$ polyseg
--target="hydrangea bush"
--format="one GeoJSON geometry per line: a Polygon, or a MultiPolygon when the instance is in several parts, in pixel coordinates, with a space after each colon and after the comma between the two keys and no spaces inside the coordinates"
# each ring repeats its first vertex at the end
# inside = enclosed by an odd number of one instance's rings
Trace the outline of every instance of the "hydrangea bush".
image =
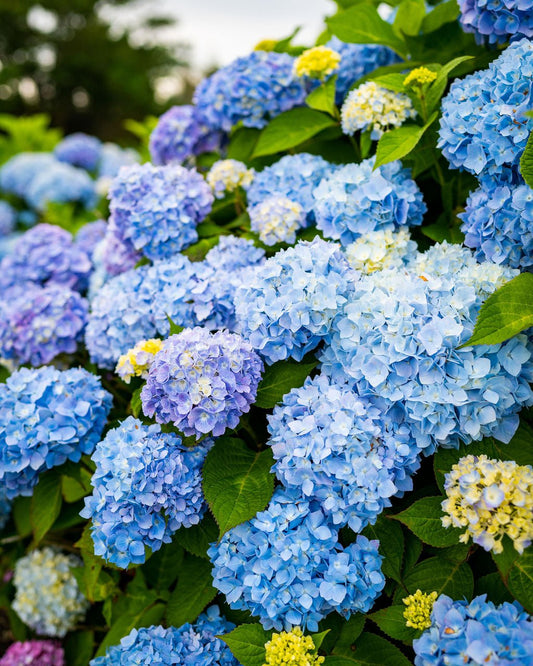
{"type": "Polygon", "coordinates": [[[0,138],[0,665],[73,666],[319,666],[444,666],[453,664],[533,666],[533,274],[533,56],[531,2],[466,0],[429,5],[413,0],[377,4],[340,1],[314,45],[299,43],[298,36],[264,42],[200,81],[188,105],[172,107],[159,118],[129,125],[146,138],[138,153],[81,133],[67,136],[26,119],[0,138]]]}

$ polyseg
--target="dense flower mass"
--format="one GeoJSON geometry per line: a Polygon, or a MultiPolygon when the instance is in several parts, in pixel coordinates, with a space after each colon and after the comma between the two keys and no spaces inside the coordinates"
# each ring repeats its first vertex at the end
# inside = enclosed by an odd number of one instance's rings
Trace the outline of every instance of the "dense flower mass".
{"type": "Polygon", "coordinates": [[[269,364],[291,357],[301,360],[307,352],[315,348],[328,333],[332,320],[354,288],[353,283],[357,276],[336,244],[316,238],[311,242],[300,242],[293,248],[281,251],[257,268],[235,294],[235,308],[239,329],[242,334],[269,364]]]}
{"type": "Polygon", "coordinates": [[[347,247],[345,251],[349,264],[358,271],[369,274],[377,270],[393,268],[400,268],[404,266],[415,257],[417,250],[416,242],[411,240],[407,227],[399,227],[396,232],[387,229],[369,232],[361,236],[347,247]]]}
{"type": "Polygon", "coordinates": [[[86,224],[76,233],[74,241],[77,246],[85,251],[87,255],[91,258],[98,244],[102,241],[105,236],[108,226],[106,220],[100,219],[86,224]]]}
{"type": "Polygon", "coordinates": [[[453,83],[447,96],[443,99],[439,146],[452,167],[463,169],[480,176],[492,175],[515,180],[520,157],[524,150],[533,122],[523,114],[533,106],[533,43],[526,38],[510,45],[486,70],[479,71],[453,83]]]}
{"type": "Polygon", "coordinates": [[[524,183],[515,187],[491,178],[486,178],[470,196],[467,202],[465,211],[459,215],[463,222],[461,229],[465,235],[465,244],[474,250],[476,258],[480,261],[486,260],[524,270],[533,270],[533,190],[524,183]]]}
{"type": "Polygon", "coordinates": [[[79,132],[70,135],[63,139],[54,149],[54,155],[59,161],[68,163],[74,166],[82,168],[89,171],[95,171],[100,159],[102,146],[100,140],[95,137],[79,132]]]}
{"type": "Polygon", "coordinates": [[[6,236],[12,232],[15,226],[16,222],[17,215],[15,209],[8,203],[6,201],[0,200],[0,237],[6,236]]]}
{"type": "Polygon", "coordinates": [[[141,393],[144,414],[155,417],[158,423],[173,423],[187,436],[194,435],[198,438],[207,433],[217,436],[223,434],[226,429],[236,427],[242,414],[248,412],[255,399],[263,367],[262,361],[249,344],[237,334],[220,331],[213,334],[206,329],[197,327],[172,336],[165,341],[161,350],[155,357],[151,365],[146,383],[141,393]]]}
{"type": "Polygon", "coordinates": [[[15,598],[13,602],[13,608],[24,622],[39,635],[62,637],[78,623],[84,616],[89,603],[81,593],[71,568],[82,566],[82,561],[77,556],[64,554],[47,547],[40,550],[35,550],[17,561],[14,574],[15,598]]]}
{"type": "Polygon", "coordinates": [[[350,164],[337,169],[328,176],[324,177],[314,191],[315,204],[314,209],[318,227],[327,237],[340,240],[344,246],[373,231],[389,230],[394,231],[405,225],[412,226],[420,225],[427,209],[420,191],[409,170],[402,167],[401,162],[397,161],[381,166],[373,171],[375,159],[371,157],[359,164],[350,164]]]}
{"type": "Polygon", "coordinates": [[[121,167],[131,165],[139,162],[140,157],[136,151],[130,148],[124,149],[113,143],[104,143],[101,148],[101,152],[97,174],[100,181],[108,182],[117,175],[121,167]]]}
{"type": "Polygon", "coordinates": [[[460,22],[465,31],[474,33],[479,44],[486,41],[490,44],[503,43],[509,40],[523,36],[533,39],[533,3],[529,0],[493,0],[489,2],[485,0],[459,0],[459,6],[461,11],[460,22]]]}
{"type": "Polygon", "coordinates": [[[454,601],[445,595],[441,595],[434,604],[431,619],[431,627],[412,643],[416,654],[415,666],[444,666],[453,663],[469,666],[475,666],[485,664],[516,664],[522,666],[533,666],[533,621],[516,601],[512,604],[506,602],[498,606],[487,600],[485,595],[476,597],[472,602],[462,601],[454,601]]]}
{"type": "Polygon", "coordinates": [[[153,626],[146,628],[134,629],[122,639],[119,645],[108,648],[105,656],[92,660],[89,666],[150,666],[157,664],[164,666],[238,666],[238,662],[233,656],[229,649],[217,636],[229,633],[235,626],[222,617],[217,606],[210,606],[193,624],[187,623],[178,628],[171,627],[153,626]]]}
{"type": "Polygon", "coordinates": [[[511,539],[516,550],[520,553],[533,542],[533,468],[529,465],[521,466],[512,461],[490,460],[486,455],[476,456],[470,455],[461,459],[445,477],[445,488],[447,499],[442,502],[442,509],[446,515],[441,520],[445,527],[453,526],[464,530],[460,540],[466,543],[471,539],[488,551],[501,553],[503,549],[502,539],[505,534],[511,539]]]}
{"type": "Polygon", "coordinates": [[[33,640],[29,641],[12,643],[8,648],[0,660],[0,666],[65,666],[65,661],[63,648],[57,643],[53,641],[43,640],[33,640]]]}
{"type": "Polygon", "coordinates": [[[110,187],[109,195],[112,220],[119,237],[128,242],[138,251],[142,251],[147,257],[153,260],[168,258],[194,242],[198,239],[196,227],[211,210],[213,196],[209,187],[198,173],[178,165],[156,167],[150,164],[144,164],[123,168],[110,187]]]}
{"type": "Polygon", "coordinates": [[[341,121],[343,133],[351,135],[358,131],[369,131],[372,139],[376,140],[380,138],[384,132],[391,128],[400,127],[406,120],[416,117],[416,112],[409,97],[402,93],[392,92],[372,81],[363,84],[349,93],[341,109],[341,121]]]}
{"type": "Polygon", "coordinates": [[[206,179],[214,194],[217,199],[222,198],[226,193],[235,191],[240,187],[246,189],[250,186],[254,178],[255,173],[253,169],[248,169],[244,163],[233,159],[226,159],[215,162],[208,173],[206,179]]]}
{"type": "Polygon", "coordinates": [[[37,175],[47,170],[57,163],[56,157],[49,153],[38,153],[24,152],[16,155],[3,164],[0,170],[0,188],[6,192],[16,195],[25,200],[29,188],[37,175]]]}
{"type": "Polygon", "coordinates": [[[436,80],[438,75],[437,72],[431,70],[426,67],[422,66],[413,69],[405,78],[403,82],[403,85],[408,88],[422,88],[436,80]]]}
{"type": "Polygon", "coordinates": [[[87,498],[81,515],[92,520],[91,533],[96,554],[125,569],[132,563],[139,564],[146,560],[146,547],[156,552],[165,543],[169,543],[173,533],[181,527],[189,527],[200,521],[206,508],[202,493],[200,473],[209,445],[202,444],[194,448],[186,448],[175,434],[162,433],[158,425],[145,426],[138,420],[129,416],[119,427],[109,431],[103,441],[98,444],[92,457],[97,467],[92,479],[93,494],[87,498]]]}
{"type": "Polygon", "coordinates": [[[117,373],[125,383],[129,383],[133,377],[139,377],[146,378],[148,375],[148,371],[156,353],[160,351],[163,343],[161,339],[147,339],[139,342],[125,354],[120,357],[116,369],[117,373]]]}
{"type": "Polygon", "coordinates": [[[268,120],[282,112],[304,104],[306,95],[306,88],[293,72],[294,58],[284,53],[254,51],[248,55],[238,58],[230,64],[220,69],[201,83],[195,91],[194,102],[210,127],[228,132],[240,121],[247,127],[263,128],[268,120]]]}
{"type": "Polygon", "coordinates": [[[265,253],[263,249],[256,247],[252,241],[234,236],[221,236],[217,245],[210,249],[205,258],[205,264],[216,270],[224,271],[232,273],[240,269],[260,264],[264,257],[265,253]]]}
{"type": "Polygon", "coordinates": [[[279,243],[294,243],[296,239],[296,231],[305,225],[306,218],[304,210],[300,204],[283,196],[272,196],[249,208],[251,230],[256,232],[263,243],[270,246],[279,243]]]}
{"type": "Polygon", "coordinates": [[[182,163],[205,152],[210,152],[219,149],[222,139],[222,133],[211,129],[207,124],[205,119],[199,109],[192,105],[184,105],[182,106],[174,106],[160,117],[157,125],[150,136],[149,147],[152,160],[155,165],[165,165],[173,162],[182,163]]]}
{"type": "Polygon", "coordinates": [[[264,666],[284,666],[289,663],[292,666],[318,666],[324,662],[324,657],[316,655],[316,649],[312,637],[303,635],[300,627],[294,627],[290,632],[274,633],[270,641],[265,644],[266,656],[266,660],[264,666]]]}
{"type": "Polygon", "coordinates": [[[45,367],[38,369],[21,369],[13,373],[5,383],[0,384],[0,480],[4,486],[8,499],[21,495],[30,495],[40,472],[62,464],[67,460],[78,462],[83,454],[90,454],[99,440],[111,407],[111,395],[102,388],[98,377],[82,369],[72,369],[60,371],[52,367],[45,367]]]}
{"type": "Polygon", "coordinates": [[[340,54],[328,46],[321,45],[305,50],[295,61],[294,66],[295,72],[298,77],[308,77],[318,79],[324,79],[330,75],[338,69],[341,58],[340,54]]]}
{"type": "Polygon", "coordinates": [[[94,183],[86,171],[63,162],[56,161],[48,164],[46,168],[38,172],[29,185],[25,193],[26,202],[33,208],[40,212],[45,211],[49,203],[66,203],[70,202],[77,203],[88,209],[95,205],[97,201],[97,196],[94,183]]]}
{"type": "Polygon", "coordinates": [[[257,514],[255,518],[226,532],[219,542],[211,545],[208,553],[214,566],[213,571],[214,584],[226,597],[227,602],[234,608],[246,610],[259,617],[264,628],[287,629],[298,626],[316,631],[320,620],[334,610],[346,617],[356,612],[367,612],[383,588],[385,580],[381,570],[381,558],[377,549],[378,542],[358,536],[355,542],[344,548],[339,544],[337,530],[328,522],[319,502],[302,500],[297,492],[278,488],[266,510],[257,514]]]}
{"type": "Polygon", "coordinates": [[[434,591],[430,593],[424,593],[418,588],[415,593],[404,598],[402,600],[406,607],[402,613],[406,621],[406,626],[420,630],[428,629],[431,625],[431,614],[434,603],[437,599],[438,593],[434,591]]]}

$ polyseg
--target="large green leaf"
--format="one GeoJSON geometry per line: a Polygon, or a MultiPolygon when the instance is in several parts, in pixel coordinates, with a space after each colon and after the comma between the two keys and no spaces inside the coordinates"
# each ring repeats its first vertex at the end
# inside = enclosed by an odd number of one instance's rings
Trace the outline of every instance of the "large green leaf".
{"type": "Polygon", "coordinates": [[[51,470],[41,475],[38,483],[33,492],[33,496],[31,506],[31,520],[35,543],[38,544],[53,525],[61,510],[62,500],[62,494],[61,475],[55,470],[51,470]]]}
{"type": "Polygon", "coordinates": [[[418,35],[426,12],[426,9],[424,0],[402,0],[399,5],[396,14],[393,25],[395,32],[400,36],[404,35],[414,36],[418,35]]]}
{"type": "Polygon", "coordinates": [[[422,31],[425,33],[430,33],[440,28],[447,23],[455,22],[460,13],[459,6],[456,0],[448,0],[432,7],[432,9],[424,18],[422,22],[422,31]]]}
{"type": "Polygon", "coordinates": [[[403,39],[395,33],[392,26],[381,18],[377,10],[372,4],[360,3],[325,20],[331,32],[345,42],[367,44],[379,44],[390,47],[400,55],[405,56],[407,52],[407,48],[403,39]]]}
{"type": "Polygon", "coordinates": [[[529,186],[533,188],[533,131],[529,136],[526,146],[520,160],[520,170],[521,174],[525,181],[529,186]]]}
{"type": "Polygon", "coordinates": [[[439,547],[453,546],[459,543],[460,530],[453,528],[447,528],[443,527],[442,522],[443,512],[441,506],[443,497],[428,497],[418,500],[404,511],[394,516],[395,519],[401,522],[405,525],[417,536],[424,542],[432,546],[439,547]]]}
{"type": "Polygon", "coordinates": [[[211,563],[207,560],[190,555],[186,555],[180,567],[177,585],[169,599],[166,612],[166,617],[169,624],[179,627],[187,622],[193,622],[208,604],[213,600],[217,593],[212,584],[211,563]]]}
{"type": "Polygon", "coordinates": [[[325,129],[337,125],[336,121],[330,116],[311,108],[304,107],[292,109],[283,113],[273,119],[262,132],[255,147],[253,157],[269,155],[290,149],[306,141],[325,129]]]}
{"type": "Polygon", "coordinates": [[[164,544],[157,552],[153,553],[147,561],[142,567],[143,572],[149,585],[159,591],[166,592],[176,579],[184,556],[183,549],[174,537],[172,542],[168,544],[164,544]]]}
{"type": "Polygon", "coordinates": [[[344,656],[330,656],[325,659],[324,666],[385,666],[409,666],[410,662],[402,653],[400,650],[384,638],[368,632],[364,632],[356,642],[352,657],[344,656]]]}
{"type": "Polygon", "coordinates": [[[404,583],[409,593],[413,594],[418,589],[427,593],[436,591],[440,594],[446,594],[453,598],[471,598],[473,593],[473,574],[469,566],[464,562],[452,561],[443,556],[427,558],[415,566],[404,578],[404,583]]]}
{"type": "Polygon", "coordinates": [[[186,550],[190,553],[199,557],[208,558],[207,551],[209,544],[216,541],[218,537],[218,528],[214,519],[210,514],[206,514],[199,524],[188,527],[183,527],[175,534],[175,540],[186,550]]]}
{"type": "Polygon", "coordinates": [[[269,641],[272,635],[272,631],[265,631],[260,624],[246,624],[237,627],[231,632],[220,637],[228,646],[235,657],[243,666],[263,666],[266,658],[265,649],[265,643],[269,641]]]}
{"type": "Polygon", "coordinates": [[[399,582],[402,580],[402,562],[404,554],[404,537],[402,529],[400,525],[383,514],[381,514],[374,525],[369,525],[364,529],[363,533],[367,538],[379,540],[379,552],[383,557],[382,570],[385,575],[399,582]]]}
{"type": "Polygon", "coordinates": [[[427,109],[429,113],[433,112],[440,104],[440,100],[446,88],[449,76],[454,69],[464,62],[473,59],[473,56],[461,56],[451,60],[440,68],[436,79],[430,86],[426,94],[426,99],[427,109]]]}
{"type": "Polygon", "coordinates": [[[165,612],[165,605],[154,600],[152,595],[148,594],[146,599],[136,598],[131,599],[127,597],[127,606],[125,610],[115,621],[99,647],[96,657],[105,655],[106,649],[111,646],[119,643],[122,638],[130,633],[132,629],[151,626],[160,624],[165,612]]]}
{"type": "Polygon", "coordinates": [[[292,389],[302,386],[305,380],[316,366],[317,362],[307,363],[298,363],[287,361],[280,361],[266,367],[264,374],[258,388],[255,404],[259,407],[269,409],[273,407],[282,400],[283,396],[292,389]]]}
{"type": "Polygon", "coordinates": [[[309,107],[316,110],[325,112],[332,116],[334,116],[336,112],[335,99],[337,77],[333,76],[313,90],[306,98],[306,102],[309,107]]]}
{"type": "Polygon", "coordinates": [[[415,629],[406,626],[406,620],[404,616],[406,605],[402,604],[387,607],[379,610],[369,615],[370,619],[386,634],[395,640],[399,640],[407,644],[412,644],[413,639],[418,637],[421,632],[415,629]]]}
{"type": "Polygon", "coordinates": [[[374,169],[380,166],[407,156],[416,146],[426,131],[437,118],[437,113],[433,113],[426,124],[422,127],[417,125],[407,125],[385,132],[379,140],[376,151],[376,157],[374,169]]]}
{"type": "Polygon", "coordinates": [[[214,446],[207,455],[203,470],[203,488],[206,499],[219,527],[220,537],[231,528],[254,517],[258,511],[264,510],[272,496],[274,488],[274,476],[270,471],[274,461],[270,447],[261,452],[250,450],[242,440],[226,437],[217,438],[214,446]]]}
{"type": "Polygon", "coordinates": [[[533,273],[522,273],[514,278],[488,297],[481,307],[472,336],[463,346],[501,343],[533,325],[533,273]]]}
{"type": "Polygon", "coordinates": [[[515,549],[510,539],[505,538],[503,542],[504,546],[504,550],[502,554],[492,556],[499,570],[505,584],[515,599],[524,606],[529,613],[533,613],[533,548],[529,547],[520,555],[515,549]]]}

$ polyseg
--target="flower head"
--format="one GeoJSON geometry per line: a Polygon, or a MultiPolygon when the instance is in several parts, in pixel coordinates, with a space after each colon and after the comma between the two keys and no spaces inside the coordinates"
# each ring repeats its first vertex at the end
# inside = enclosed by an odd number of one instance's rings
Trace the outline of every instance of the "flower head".
{"type": "Polygon", "coordinates": [[[341,55],[327,46],[322,45],[310,48],[304,51],[294,62],[294,71],[298,77],[308,77],[318,79],[324,79],[338,69],[341,59],[341,55]]]}
{"type": "Polygon", "coordinates": [[[155,339],[144,340],[139,342],[125,354],[120,357],[116,369],[117,373],[126,384],[130,382],[132,377],[139,377],[146,378],[148,375],[148,371],[156,353],[160,351],[163,343],[162,339],[155,339]]]}
{"type": "Polygon", "coordinates": [[[64,162],[54,160],[36,174],[29,184],[24,194],[25,200],[31,207],[40,212],[44,212],[49,203],[78,203],[86,209],[92,208],[97,202],[97,196],[94,183],[86,171],[64,162]]]}
{"type": "Polygon", "coordinates": [[[295,666],[318,666],[324,662],[324,657],[316,656],[316,649],[312,637],[304,635],[300,627],[295,627],[288,632],[274,633],[270,641],[265,644],[266,656],[266,661],[264,666],[284,666],[288,664],[295,666]]]}
{"type": "Polygon", "coordinates": [[[33,640],[29,641],[12,643],[7,649],[0,661],[0,666],[64,666],[65,662],[63,649],[60,644],[53,641],[43,640],[33,640]]]}
{"type": "Polygon", "coordinates": [[[461,13],[460,22],[465,32],[474,33],[478,43],[487,43],[492,44],[503,43],[523,36],[529,39],[533,38],[533,3],[529,0],[493,0],[489,3],[484,0],[458,0],[461,13]]]}
{"type": "Polygon", "coordinates": [[[54,155],[58,160],[89,171],[94,171],[96,168],[100,159],[102,145],[99,139],[81,132],[69,135],[59,142],[54,149],[54,155]]]}
{"type": "Polygon", "coordinates": [[[406,621],[406,626],[420,630],[428,629],[431,625],[431,612],[438,595],[436,591],[429,593],[423,593],[418,588],[415,593],[404,598],[402,600],[406,607],[402,613],[406,621]]]}
{"type": "Polygon", "coordinates": [[[3,200],[0,200],[0,238],[8,235],[14,230],[16,223],[17,214],[14,208],[7,202],[3,200]]]}
{"type": "Polygon", "coordinates": [[[403,83],[406,88],[412,87],[413,88],[419,88],[428,85],[437,79],[437,73],[431,70],[426,67],[422,66],[413,69],[404,79],[403,83]]]}
{"type": "Polygon", "coordinates": [[[297,230],[305,225],[305,213],[301,205],[283,196],[271,196],[249,209],[251,229],[258,233],[260,240],[268,246],[283,242],[291,244],[295,242],[297,230]]]}
{"type": "Polygon", "coordinates": [[[353,268],[367,274],[390,268],[400,268],[404,266],[414,257],[417,250],[416,242],[411,240],[407,227],[399,227],[397,231],[386,229],[375,231],[371,231],[361,236],[348,246],[345,251],[348,261],[353,268]]]}
{"type": "Polygon", "coordinates": [[[252,182],[255,174],[254,169],[248,169],[244,163],[233,159],[228,159],[215,162],[208,173],[206,179],[214,194],[217,199],[221,198],[228,192],[233,192],[239,188],[247,189],[252,182]]]}

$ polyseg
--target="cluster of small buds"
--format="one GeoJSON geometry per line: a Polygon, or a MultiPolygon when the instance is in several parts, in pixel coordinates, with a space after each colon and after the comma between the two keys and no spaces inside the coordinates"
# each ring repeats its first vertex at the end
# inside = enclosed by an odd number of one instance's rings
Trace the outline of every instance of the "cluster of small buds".
{"type": "Polygon", "coordinates": [[[250,208],[249,212],[252,230],[258,233],[260,240],[266,245],[271,246],[283,242],[291,244],[296,241],[296,231],[305,225],[306,219],[305,212],[300,204],[283,196],[271,196],[260,203],[250,208]]]}
{"type": "Polygon", "coordinates": [[[421,88],[435,81],[437,77],[437,73],[431,70],[426,67],[422,66],[413,69],[404,79],[403,83],[406,88],[412,87],[413,88],[421,88]]]}
{"type": "Polygon", "coordinates": [[[380,270],[403,267],[409,259],[414,257],[417,251],[416,242],[411,240],[410,233],[406,227],[400,227],[397,232],[387,229],[373,231],[361,236],[346,248],[346,256],[350,265],[355,269],[367,274],[380,270]]]}
{"type": "Polygon", "coordinates": [[[406,607],[402,613],[406,621],[406,626],[412,628],[420,630],[425,630],[431,626],[431,612],[438,595],[436,591],[429,593],[424,593],[418,588],[415,593],[406,597],[402,600],[406,607]]]}
{"type": "Polygon", "coordinates": [[[283,631],[279,633],[274,633],[270,641],[265,644],[266,656],[266,660],[264,666],[285,666],[289,664],[292,666],[318,666],[324,663],[324,657],[316,655],[316,648],[311,636],[305,636],[300,627],[295,627],[289,631],[283,631]]]}
{"type": "Polygon", "coordinates": [[[115,371],[124,382],[129,383],[133,377],[139,377],[146,378],[151,364],[157,352],[161,349],[163,342],[161,339],[147,339],[139,342],[125,354],[120,357],[115,371]]]}
{"type": "Polygon", "coordinates": [[[316,79],[324,79],[338,69],[341,59],[341,55],[333,49],[326,46],[316,46],[306,50],[295,60],[294,67],[295,74],[299,77],[308,77],[316,79]]]}
{"type": "Polygon", "coordinates": [[[255,173],[253,169],[248,169],[244,163],[233,159],[226,159],[215,162],[206,176],[207,183],[211,188],[214,194],[215,198],[220,199],[227,193],[235,192],[239,187],[245,189],[252,183],[255,173]]]}
{"type": "Polygon", "coordinates": [[[522,466],[513,461],[490,460],[486,455],[477,456],[469,455],[459,460],[446,476],[445,485],[447,499],[442,502],[442,509],[447,515],[442,518],[442,522],[445,527],[453,526],[466,530],[459,539],[465,544],[471,539],[486,550],[501,553],[503,549],[502,539],[505,534],[511,539],[516,550],[521,554],[533,541],[533,469],[530,465],[522,466]]]}

